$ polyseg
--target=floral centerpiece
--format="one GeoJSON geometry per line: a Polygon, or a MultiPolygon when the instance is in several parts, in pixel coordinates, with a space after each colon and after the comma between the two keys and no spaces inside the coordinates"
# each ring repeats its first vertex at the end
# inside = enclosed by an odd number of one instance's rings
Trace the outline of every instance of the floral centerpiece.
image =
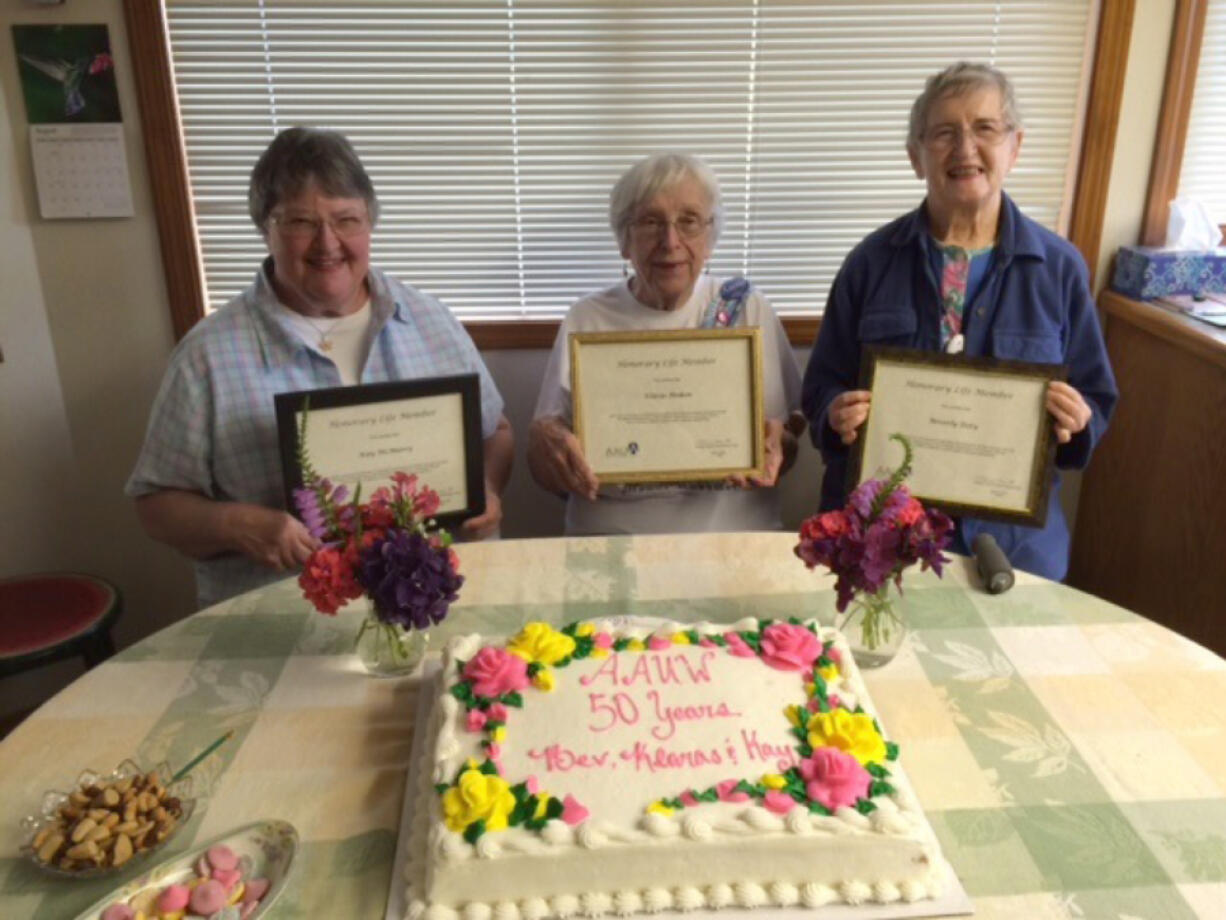
{"type": "Polygon", "coordinates": [[[322,545],[310,555],[298,580],[305,596],[320,612],[332,615],[356,597],[369,596],[373,613],[364,620],[356,638],[357,649],[368,669],[377,674],[403,673],[413,669],[424,654],[428,629],[442,621],[464,581],[448,532],[436,526],[432,518],[439,508],[439,494],[420,483],[417,476],[398,472],[391,475],[391,485],[377,488],[366,502],[360,501],[360,486],[350,499],[348,487],[334,484],[313,470],[305,449],[306,412],[304,411],[298,438],[298,458],[304,485],[293,492],[301,520],[322,545]]]}
{"type": "Polygon", "coordinates": [[[904,451],[903,463],[886,479],[868,479],[851,492],[845,508],[812,516],[802,523],[795,552],[809,569],[825,565],[836,577],[838,627],[846,632],[861,666],[881,665],[892,658],[906,633],[892,585],[901,596],[903,571],[920,561],[922,571],[931,568],[940,576],[947,558],[941,554],[952,538],[953,523],[947,515],[935,509],[925,509],[903,484],[911,469],[912,449],[904,435],[892,434],[890,439],[900,441],[904,451]],[[859,639],[853,633],[858,620],[859,639]]]}

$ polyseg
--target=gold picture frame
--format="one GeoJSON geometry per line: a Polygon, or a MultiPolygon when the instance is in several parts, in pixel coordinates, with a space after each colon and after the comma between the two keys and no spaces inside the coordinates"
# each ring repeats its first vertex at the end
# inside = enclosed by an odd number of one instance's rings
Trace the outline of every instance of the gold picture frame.
{"type": "Polygon", "coordinates": [[[715,329],[574,333],[569,338],[573,427],[593,471],[602,483],[652,483],[719,481],[731,476],[761,476],[765,461],[761,334],[758,327],[715,329]]]}

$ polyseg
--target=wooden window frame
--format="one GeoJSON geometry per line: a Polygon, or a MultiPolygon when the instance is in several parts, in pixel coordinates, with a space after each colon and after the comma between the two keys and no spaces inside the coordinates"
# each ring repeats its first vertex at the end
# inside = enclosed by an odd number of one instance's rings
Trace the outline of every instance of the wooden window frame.
{"type": "MultiPolygon", "coordinates": [[[[175,338],[179,341],[205,314],[205,283],[174,81],[166,13],[161,0],[124,0],[123,6],[152,193],[175,338]]],[[[1079,249],[1093,276],[1099,249],[1136,0],[1101,3],[1088,102],[1068,238],[1079,249]]],[[[479,350],[550,349],[557,334],[558,321],[469,321],[464,324],[479,350]]],[[[792,345],[806,347],[813,344],[820,325],[820,317],[789,317],[782,320],[792,345]]],[[[1179,0],[1180,5],[1203,6],[1204,0],[1179,0]]]]}
{"type": "MultiPolygon", "coordinates": [[[[1184,152],[1203,40],[1208,0],[1177,0],[1166,71],[1160,115],[1152,161],[1140,239],[1141,245],[1160,246],[1164,244],[1169,218],[1169,204],[1177,195],[1184,152]]],[[[1226,223],[1220,229],[1226,233],[1226,223]]]]}

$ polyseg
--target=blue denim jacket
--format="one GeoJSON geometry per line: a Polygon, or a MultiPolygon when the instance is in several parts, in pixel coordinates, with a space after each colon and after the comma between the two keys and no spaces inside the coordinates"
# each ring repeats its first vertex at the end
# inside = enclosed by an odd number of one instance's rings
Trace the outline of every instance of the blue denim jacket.
{"type": "MultiPolygon", "coordinates": [[[[965,354],[1069,365],[1069,383],[1081,393],[1093,412],[1087,427],[1055,451],[1057,468],[1083,469],[1106,427],[1118,395],[1089,289],[1087,269],[1078,251],[1067,241],[1024,216],[1008,196],[1003,196],[996,257],[986,281],[965,312],[965,354]]],[[[921,207],[869,235],[849,254],[834,281],[803,384],[803,406],[812,437],[826,464],[821,500],[823,511],[841,506],[846,498],[846,449],[827,422],[827,407],[838,394],[858,386],[862,345],[869,343],[939,351],[940,296],[930,257],[931,240],[925,207],[921,207]]],[[[1059,473],[1054,474],[1045,527],[1038,529],[968,518],[959,521],[959,535],[967,547],[979,532],[990,532],[1016,567],[1059,581],[1067,570],[1070,537],[1059,499],[1059,473]]]]}

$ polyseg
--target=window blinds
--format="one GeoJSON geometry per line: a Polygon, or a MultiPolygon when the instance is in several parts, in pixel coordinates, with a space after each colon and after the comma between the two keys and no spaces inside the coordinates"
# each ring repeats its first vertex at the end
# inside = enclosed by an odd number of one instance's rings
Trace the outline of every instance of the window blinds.
{"type": "Polygon", "coordinates": [[[1217,222],[1226,225],[1226,0],[1210,0],[1207,7],[1200,58],[1186,138],[1178,192],[1179,196],[1189,196],[1204,202],[1217,222]]]}
{"type": "Polygon", "coordinates": [[[277,130],[300,123],[335,128],[350,136],[372,176],[384,210],[373,242],[373,264],[440,297],[462,319],[559,318],[573,301],[622,277],[622,261],[607,225],[607,194],[618,175],[636,158],[661,149],[685,150],[705,157],[721,178],[727,218],[710,270],[744,274],[761,287],[781,313],[814,314],[822,309],[829,284],[848,250],[869,231],[916,206],[925,191],[910,169],[904,147],[908,109],[928,75],[960,58],[994,63],[1015,81],[1026,125],[1025,141],[1008,189],[1032,218],[1058,229],[1074,156],[1091,0],[1028,2],[789,2],[785,0],[441,0],[331,0],[166,0],[172,51],[211,307],[219,306],[249,283],[265,248],[245,214],[246,183],[252,164],[277,130]]]}

